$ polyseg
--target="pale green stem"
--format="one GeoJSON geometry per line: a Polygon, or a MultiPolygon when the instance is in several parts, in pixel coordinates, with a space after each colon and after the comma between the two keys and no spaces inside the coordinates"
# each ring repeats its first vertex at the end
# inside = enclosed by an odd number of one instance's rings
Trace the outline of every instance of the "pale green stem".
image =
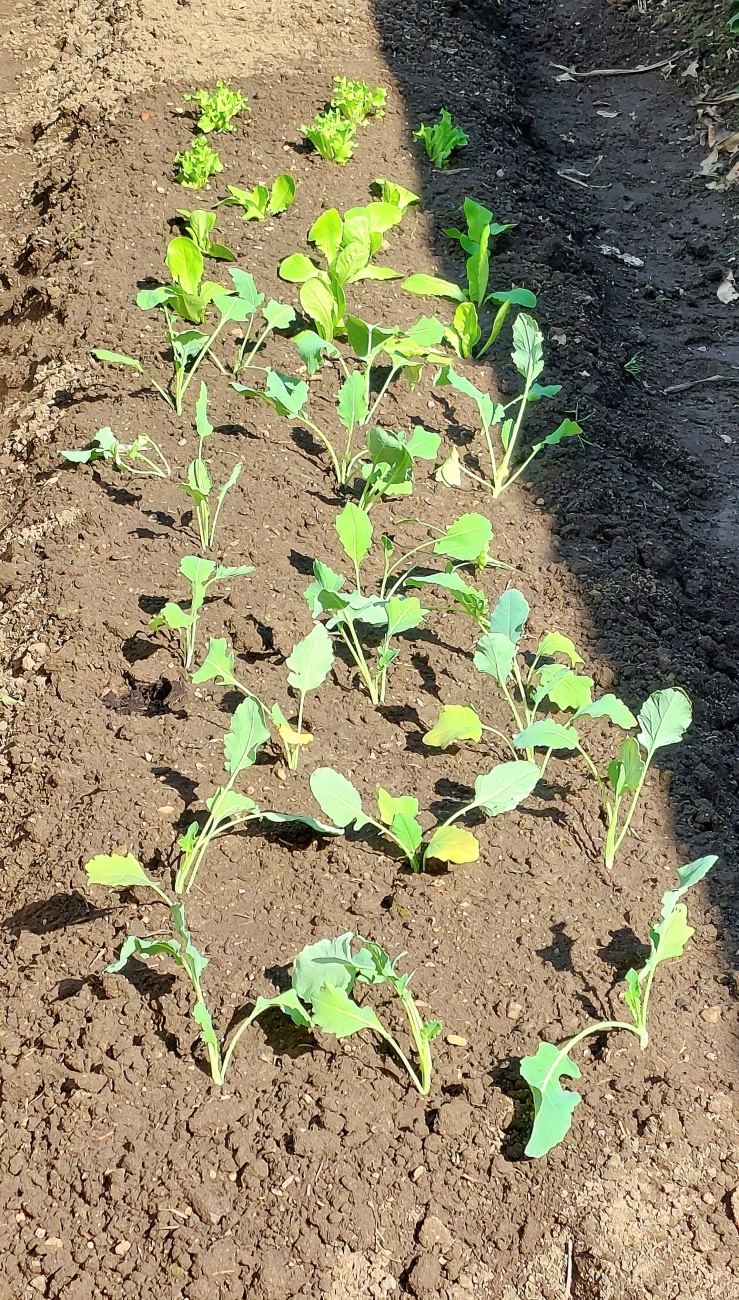
{"type": "Polygon", "coordinates": [[[611,1021],[603,1021],[588,1026],[566,1042],[554,1058],[550,1067],[542,1081],[537,1087],[540,1092],[544,1093],[552,1078],[556,1078],[559,1073],[561,1064],[575,1047],[587,1037],[613,1030],[622,1030],[635,1034],[640,1040],[642,1048],[646,1047],[646,1038],[638,1026],[627,1022],[611,1021]]]}

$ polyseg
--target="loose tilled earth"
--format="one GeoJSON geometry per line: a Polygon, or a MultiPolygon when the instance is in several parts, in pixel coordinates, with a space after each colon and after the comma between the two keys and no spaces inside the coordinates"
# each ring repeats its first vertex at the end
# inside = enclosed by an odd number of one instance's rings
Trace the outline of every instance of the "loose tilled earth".
{"type": "MultiPolygon", "coordinates": [[[[0,6],[5,179],[0,214],[4,546],[0,568],[4,727],[3,997],[0,1297],[286,1299],[297,1296],[616,1300],[738,1297],[739,1159],[735,962],[739,929],[733,889],[739,810],[735,389],[726,381],[664,396],[665,387],[734,370],[736,308],[715,293],[737,251],[736,198],[697,174],[706,147],[689,101],[720,74],[703,45],[603,0],[568,0],[554,7],[380,0],[339,6],[163,3],[140,10],[109,3],[0,6]],[[126,979],[102,973],[128,931],[156,930],[162,914],[142,899],[87,890],[81,865],[95,852],[131,849],[167,878],[178,834],[220,778],[220,740],[235,700],[220,689],[188,687],[173,655],[146,628],[163,599],[183,597],[176,565],[193,543],[177,486],[60,466],[58,448],[81,446],[105,423],[125,437],[148,429],[178,468],[191,456],[193,432],[145,386],[90,359],[96,344],[131,352],[164,371],[162,322],[132,306],[138,281],[160,275],[176,209],[194,203],[172,180],[171,159],[192,135],[181,94],[222,75],[241,84],[253,113],[222,145],[223,182],[248,186],[288,168],[299,182],[295,208],[269,225],[243,226],[235,209],[219,209],[219,230],[264,291],[294,301],[275,271],[323,207],[366,203],[373,178],[387,174],[423,194],[378,259],[401,270],[460,274],[441,232],[468,193],[518,223],[494,262],[494,282],[534,288],[560,414],[578,412],[587,438],[554,451],[492,509],[497,555],[515,568],[484,576],[492,598],[511,576],[531,601],[533,633],[555,628],[576,639],[597,682],[637,705],[652,688],[681,683],[696,701],[690,738],[656,770],[612,878],[603,871],[596,790],[577,766],[553,761],[548,780],[518,813],[478,824],[481,861],[446,874],[410,875],[363,835],[328,844],[259,832],[227,838],[211,850],[189,910],[193,931],[211,957],[205,984],[219,1027],[283,983],[290,960],[306,942],[350,928],[407,952],[421,1000],[445,1022],[431,1095],[422,1100],[370,1040],[316,1042],[276,1014],[247,1031],[222,1094],[204,1072],[184,983],[156,963],[126,979]],[[544,1035],[555,1041],[620,1005],[618,986],[679,863],[711,850],[722,857],[710,884],[690,902],[696,935],[683,959],[659,973],[649,1049],[615,1036],[583,1061],[582,1101],[567,1141],[538,1164],[521,1158],[530,1113],[515,1063],[544,1035]],[[362,131],[355,160],[340,170],[303,151],[298,128],[325,100],[337,71],[389,87],[387,117],[362,131]],[[468,130],[472,144],[449,173],[432,173],[409,133],[444,104],[468,130]],[[685,50],[668,68],[637,76],[563,80],[551,62],[581,69],[630,67],[685,50]],[[622,367],[637,352],[644,368],[633,378],[622,367]],[[602,246],[642,260],[630,266],[602,246]]],[[[203,634],[230,637],[244,677],[266,698],[284,697],[284,657],[311,626],[302,594],[314,555],[342,567],[331,522],[340,503],[311,440],[238,396],[209,368],[219,474],[242,456],[247,466],[222,522],[226,562],[256,565],[205,610],[203,634]]],[[[315,764],[337,766],[370,798],[377,784],[418,795],[428,823],[449,811],[493,758],[482,746],[445,754],[425,749],[420,737],[442,702],[475,702],[504,725],[500,703],[472,668],[473,629],[460,616],[435,614],[393,670],[387,708],[371,710],[342,662],[308,710],[315,741],[296,778],[270,753],[248,776],[262,806],[313,811],[307,777],[315,764]]],[[[401,428],[416,420],[466,445],[466,411],[424,382],[414,394],[395,389],[384,420],[401,428]]],[[[409,324],[426,308],[392,283],[358,286],[353,304],[371,319],[409,324]]],[[[488,504],[474,488],[453,495],[422,478],[414,497],[419,514],[436,525],[488,504]]],[[[505,392],[512,378],[504,349],[481,372],[505,392]]],[[[378,532],[406,511],[377,506],[378,532]]],[[[291,369],[289,346],[275,342],[269,359],[291,369]]]]}

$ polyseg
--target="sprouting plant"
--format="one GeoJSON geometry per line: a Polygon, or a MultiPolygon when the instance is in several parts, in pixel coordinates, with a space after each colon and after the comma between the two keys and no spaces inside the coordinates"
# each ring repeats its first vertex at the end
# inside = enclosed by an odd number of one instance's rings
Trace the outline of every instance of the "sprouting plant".
{"type": "Polygon", "coordinates": [[[330,108],[317,114],[312,123],[301,125],[300,131],[318,153],[326,160],[342,165],[346,164],[353,155],[357,126],[337,109],[330,108]]]}
{"type": "Polygon", "coordinates": [[[628,360],[624,363],[623,368],[626,373],[634,379],[638,379],[644,368],[642,355],[638,351],[628,360]]]}
{"type": "Polygon", "coordinates": [[[197,123],[198,129],[204,133],[234,131],[233,118],[243,111],[250,111],[247,100],[240,91],[231,89],[219,78],[215,90],[199,89],[193,94],[184,94],[185,102],[195,102],[202,111],[197,123]]]}
{"type": "Polygon", "coordinates": [[[514,809],[531,794],[540,776],[538,766],[523,759],[500,764],[477,778],[473,798],[459,808],[443,823],[437,825],[424,849],[422,828],[418,819],[419,805],[416,799],[407,795],[395,797],[382,787],[377,790],[378,820],[365,811],[360,794],[347,778],[330,768],[318,768],[310,776],[312,794],[323,811],[337,826],[359,830],[369,824],[399,849],[415,872],[422,871],[428,860],[434,859],[448,863],[461,864],[475,862],[479,856],[479,844],[472,831],[454,824],[478,809],[490,816],[497,816],[514,809]]]}
{"type": "Polygon", "coordinates": [[[690,888],[706,876],[718,859],[710,854],[678,869],[679,887],[663,894],[660,920],[649,931],[649,954],[642,966],[628,971],[625,978],[626,986],[623,996],[634,1021],[604,1020],[587,1025],[560,1047],[545,1041],[540,1042],[536,1054],[522,1059],[520,1069],[531,1090],[534,1108],[533,1128],[524,1152],[531,1157],[541,1157],[563,1140],[571,1126],[573,1112],[581,1097],[575,1090],[562,1088],[561,1077],[579,1079],[581,1071],[571,1058],[573,1050],[588,1038],[617,1030],[627,1031],[637,1037],[643,1051],[648,1045],[648,1008],[653,981],[658,967],[665,960],[680,956],[694,931],[687,923],[687,908],[680,900],[690,888]]]}
{"type": "Polygon", "coordinates": [[[288,669],[288,686],[298,695],[298,710],[295,726],[288,720],[280,704],[276,702],[270,710],[235,674],[235,656],[223,638],[211,639],[208,652],[201,666],[192,676],[193,684],[199,684],[211,680],[233,687],[259,703],[265,725],[271,719],[284,749],[289,768],[297,771],[301,749],[312,741],[312,735],[303,729],[305,701],[307,694],[318,689],[326,679],[334,664],[333,643],[323,624],[316,624],[311,633],[295,645],[285,664],[288,669]]]}
{"type": "Polygon", "coordinates": [[[445,167],[455,149],[465,147],[469,142],[469,138],[462,128],[454,124],[449,110],[441,109],[439,121],[431,125],[421,124],[418,130],[413,133],[413,139],[423,141],[427,155],[434,167],[440,169],[445,167]]]}
{"type": "Polygon", "coordinates": [[[729,0],[729,14],[728,27],[730,32],[734,35],[739,34],[739,0],[729,0]]]}
{"type": "Polygon", "coordinates": [[[383,536],[384,570],[378,594],[370,595],[362,592],[361,567],[372,545],[373,528],[369,515],[354,503],[350,501],[337,516],[335,526],[341,544],[354,569],[355,588],[346,590],[346,578],[320,561],[313,561],[314,578],[304,594],[314,619],[328,614],[327,630],[345,644],[373,705],[384,703],[388,668],[400,652],[393,639],[419,626],[428,611],[417,598],[401,594],[402,587],[411,581],[415,567],[407,568],[407,562],[426,550],[449,559],[466,562],[485,554],[493,533],[489,521],[478,515],[464,516],[438,535],[412,548],[396,563],[392,564],[393,542],[383,536]],[[375,630],[371,634],[378,643],[371,650],[360,627],[375,630]],[[399,567],[407,569],[397,577],[399,567]]]}
{"type": "Polygon", "coordinates": [[[122,444],[115,436],[108,426],[98,430],[88,448],[80,450],[64,450],[59,453],[65,461],[75,464],[85,464],[100,460],[110,461],[116,470],[134,475],[167,478],[172,473],[169,464],[157,443],[146,434],[138,434],[132,444],[122,444]],[[146,454],[150,448],[153,455],[146,454]]]}
{"type": "Polygon", "coordinates": [[[383,201],[399,208],[404,212],[411,206],[420,203],[420,197],[412,191],[398,183],[385,178],[377,178],[373,185],[379,189],[380,197],[383,201]]]}
{"type": "Polygon", "coordinates": [[[202,255],[228,261],[236,261],[236,255],[224,244],[217,242],[212,242],[210,236],[216,222],[216,214],[208,210],[178,210],[178,215],[182,220],[186,233],[186,237],[191,240],[202,255]]]}
{"type": "Polygon", "coordinates": [[[193,500],[194,511],[201,547],[205,552],[213,546],[220,512],[227,494],[237,481],[243,469],[243,462],[236,462],[228,478],[218,490],[214,509],[210,508],[213,483],[204,452],[205,441],[213,434],[213,427],[207,416],[208,394],[207,386],[201,382],[199,397],[196,403],[196,427],[198,435],[198,455],[188,466],[187,481],[179,485],[193,500]]]}
{"type": "Polygon", "coordinates": [[[415,461],[421,460],[434,462],[440,441],[439,435],[418,424],[409,435],[399,432],[392,432],[376,426],[369,430],[366,440],[366,451],[369,459],[361,465],[361,471],[365,479],[365,484],[358,505],[367,513],[380,498],[408,495],[413,491],[415,461]]]}
{"type": "Polygon", "coordinates": [[[259,748],[271,737],[264,721],[262,704],[254,698],[245,698],[232,715],[230,728],[224,739],[224,763],[228,777],[224,786],[219,786],[206,803],[207,817],[203,824],[193,820],[179,843],[183,856],[175,878],[175,891],[179,894],[191,891],[209,846],[216,839],[252,821],[261,820],[276,823],[303,823],[319,834],[338,834],[338,828],[318,821],[311,816],[261,810],[253,799],[236,789],[236,782],[243,771],[254,764],[259,748]]]}
{"type": "Polygon", "coordinates": [[[217,152],[212,149],[205,136],[198,136],[188,149],[175,155],[174,164],[177,169],[176,180],[185,188],[202,189],[207,187],[211,177],[223,170],[223,165],[217,152]]]}
{"type": "Polygon", "coordinates": [[[172,284],[158,284],[154,289],[144,289],[139,292],[136,299],[137,306],[143,311],[162,306],[170,322],[170,312],[197,325],[202,323],[209,305],[217,298],[228,294],[229,290],[216,281],[203,281],[204,267],[203,255],[195,241],[185,236],[177,236],[169,242],[165,259],[172,278],[172,284]]]}
{"type": "Polygon", "coordinates": [[[472,399],[477,408],[490,465],[490,478],[485,479],[462,463],[456,446],[437,472],[437,480],[448,486],[458,486],[463,473],[489,489],[494,499],[520,477],[537,454],[546,446],[559,444],[564,438],[581,435],[582,431],[577,421],[565,418],[555,430],[533,445],[528,454],[514,470],[512,464],[519,440],[525,414],[530,403],[554,396],[560,390],[558,385],[542,386],[535,382],[544,369],[541,331],[534,319],[521,311],[514,322],[513,330],[514,347],[511,356],[517,371],[524,380],[523,391],[503,406],[449,366],[443,366],[434,381],[437,386],[451,386],[458,392],[472,399]],[[498,445],[496,449],[493,433],[496,428],[498,445]]]}
{"type": "Polygon", "coordinates": [[[272,998],[258,998],[248,1021],[239,1026],[232,1040],[231,1050],[248,1023],[272,1008],[278,1008],[296,1024],[311,1029],[317,1029],[341,1039],[369,1029],[388,1045],[405,1067],[413,1084],[423,1097],[429,1093],[432,1075],[432,1061],[430,1045],[442,1030],[442,1022],[436,1020],[424,1021],[409,989],[412,974],[399,975],[396,966],[403,953],[393,960],[380,945],[368,940],[359,940],[364,945],[356,954],[352,953],[353,932],[349,932],[332,940],[325,939],[304,948],[294,960],[291,989],[272,998]],[[376,986],[387,982],[399,997],[418,1057],[417,1073],[393,1035],[387,1030],[371,1007],[357,1004],[352,995],[356,983],[376,986]]]}
{"type": "Polygon", "coordinates": [[[349,121],[357,125],[363,125],[370,116],[383,117],[388,92],[382,88],[372,89],[362,81],[349,79],[338,75],[334,79],[334,94],[330,102],[330,107],[336,110],[349,121]]]}
{"type": "Polygon", "coordinates": [[[481,312],[490,302],[498,305],[487,338],[475,355],[479,357],[485,354],[499,336],[512,305],[533,309],[536,305],[536,296],[529,290],[514,286],[509,290],[488,292],[490,269],[490,249],[492,240],[514,228],[516,223],[495,223],[492,211],[468,197],[462,205],[467,228],[464,233],[454,227],[443,232],[458,243],[466,254],[466,286],[425,274],[413,274],[403,282],[403,289],[420,296],[445,298],[457,303],[452,325],[446,329],[446,340],[459,357],[470,357],[482,337],[481,312]]]}
{"type": "Polygon", "coordinates": [[[184,665],[189,672],[195,659],[197,626],[200,613],[214,583],[254,573],[253,566],[245,565],[233,567],[219,565],[209,559],[187,555],[180,560],[180,572],[191,585],[189,609],[185,610],[181,605],[170,601],[148,622],[151,631],[157,631],[165,627],[178,634],[181,645],[184,665]]]}
{"type": "Polygon", "coordinates": [[[234,186],[228,186],[229,197],[220,201],[221,205],[233,205],[241,208],[244,221],[263,221],[266,217],[280,214],[287,210],[294,202],[296,190],[296,182],[290,174],[281,174],[270,187],[259,183],[251,192],[234,186]]]}

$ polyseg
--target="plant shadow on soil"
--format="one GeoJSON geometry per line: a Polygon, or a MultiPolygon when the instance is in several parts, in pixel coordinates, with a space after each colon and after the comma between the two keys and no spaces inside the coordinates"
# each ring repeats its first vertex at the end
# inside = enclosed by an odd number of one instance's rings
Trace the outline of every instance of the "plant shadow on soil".
{"type": "MultiPolygon", "coordinates": [[[[372,0],[385,60],[402,90],[411,124],[435,120],[443,106],[470,134],[470,147],[454,156],[449,171],[434,171],[418,152],[422,202],[433,214],[438,275],[459,282],[465,273],[442,229],[457,222],[466,195],[490,206],[498,220],[520,223],[497,244],[491,263],[492,288],[522,283],[538,292],[537,316],[545,336],[546,380],[564,384],[555,413],[586,416],[588,435],[579,445],[550,449],[531,465],[532,495],[551,521],[554,550],[578,578],[600,657],[611,665],[615,689],[636,709],[651,691],[673,684],[686,687],[694,703],[694,722],[684,742],[656,755],[662,783],[668,787],[676,840],[675,864],[712,851],[720,858],[708,885],[710,900],[722,910],[723,926],[716,926],[728,962],[734,963],[739,939],[739,913],[732,881],[739,843],[737,724],[739,717],[739,564],[722,545],[717,523],[731,504],[731,478],[717,440],[708,450],[680,433],[693,413],[660,392],[686,365],[689,341],[707,344],[730,326],[716,307],[715,286],[690,283],[690,296],[674,283],[673,260],[689,261],[688,233],[696,226],[730,237],[721,195],[708,196],[703,182],[687,183],[701,154],[658,159],[644,182],[642,127],[675,138],[674,121],[690,131],[694,123],[682,83],[659,76],[611,79],[606,88],[632,97],[641,129],[610,148],[612,184],[599,190],[567,184],[556,173],[562,151],[562,87],[556,85],[548,60],[588,67],[632,66],[645,61],[645,31],[602,5],[565,3],[549,20],[526,4],[408,3],[400,12],[390,0],[372,0]],[[651,269],[635,277],[593,251],[596,232],[614,243],[612,226],[633,189],[632,208],[647,210],[630,234],[651,269]],[[636,384],[622,369],[639,333],[658,359],[658,383],[636,384]],[[569,347],[556,347],[549,333],[555,325],[567,335],[569,347]],[[509,56],[482,60],[480,51],[505,50],[509,56]],[[677,192],[680,212],[673,232],[677,192]]],[[[622,972],[627,954],[643,951],[630,932],[618,931],[600,955],[622,972]]],[[[568,961],[566,937],[555,937],[551,948],[538,954],[543,961],[568,961]]],[[[506,350],[498,343],[481,368],[508,370],[506,350]]],[[[590,102],[603,92],[603,80],[574,85],[590,102]]],[[[596,137],[578,142],[578,157],[603,152],[596,137]]],[[[465,442],[450,411],[452,440],[465,442]]],[[[719,411],[731,425],[730,405],[719,411]]]]}

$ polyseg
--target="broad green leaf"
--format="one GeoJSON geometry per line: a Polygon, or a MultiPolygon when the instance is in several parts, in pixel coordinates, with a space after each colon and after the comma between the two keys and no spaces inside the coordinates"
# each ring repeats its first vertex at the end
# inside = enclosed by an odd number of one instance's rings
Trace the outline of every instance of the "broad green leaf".
{"type": "Polygon", "coordinates": [[[337,401],[337,413],[342,424],[349,431],[366,417],[368,411],[364,376],[358,371],[354,371],[343,384],[339,391],[337,401]]]}
{"type": "Polygon", "coordinates": [[[333,273],[342,285],[350,284],[362,278],[379,278],[372,275],[368,263],[372,254],[369,233],[366,229],[363,237],[351,239],[342,246],[332,267],[333,273]]]}
{"type": "Polygon", "coordinates": [[[408,813],[399,812],[392,818],[391,829],[406,854],[415,866],[415,857],[423,838],[423,831],[416,817],[408,813]]]}
{"type": "Polygon", "coordinates": [[[427,611],[416,597],[392,597],[387,601],[386,610],[388,638],[418,627],[423,620],[427,611]]]}
{"type": "Polygon", "coordinates": [[[499,633],[504,635],[516,646],[520,638],[530,611],[528,603],[522,593],[513,587],[503,593],[496,604],[491,617],[490,629],[491,633],[499,633]]]}
{"type": "Polygon", "coordinates": [[[194,585],[196,584],[207,585],[215,575],[217,566],[215,562],[204,557],[187,555],[181,558],[180,565],[180,571],[185,578],[194,585]]]}
{"type": "Polygon", "coordinates": [[[449,592],[453,599],[481,626],[487,622],[488,612],[488,603],[484,593],[465,582],[457,572],[438,573],[408,577],[406,581],[408,586],[415,586],[436,585],[449,592]]]}
{"type": "Polygon", "coordinates": [[[182,309],[180,314],[184,314],[186,318],[190,318],[190,313],[199,320],[202,316],[202,304],[197,298],[192,296],[186,297],[184,290],[180,291],[175,286],[165,285],[160,285],[155,288],[141,290],[136,296],[136,305],[142,310],[147,311],[165,303],[174,303],[182,309]]]}
{"type": "Polygon", "coordinates": [[[478,642],[474,657],[474,665],[481,672],[494,678],[502,686],[511,674],[517,648],[505,634],[499,632],[494,632],[483,635],[478,642]]]}
{"type": "Polygon", "coordinates": [[[701,880],[716,863],[717,855],[707,855],[678,869],[679,887],[664,894],[662,900],[661,921],[649,930],[650,954],[641,969],[627,971],[625,999],[637,1023],[641,1025],[642,1001],[640,986],[651,976],[662,961],[682,955],[685,945],[695,932],[687,923],[687,910],[685,905],[679,901],[689,889],[701,880]]]}
{"type": "Polygon", "coordinates": [[[626,1002],[633,1015],[635,1022],[639,1023],[642,1015],[642,999],[639,972],[631,968],[625,975],[625,981],[626,987],[623,995],[626,1002]]]}
{"type": "Polygon", "coordinates": [[[401,287],[405,290],[420,296],[441,297],[450,299],[461,303],[466,301],[466,294],[457,284],[440,278],[422,274],[414,274],[407,278],[403,283],[401,287]]]}
{"type": "Polygon", "coordinates": [[[175,631],[185,630],[190,627],[192,620],[192,614],[187,613],[176,602],[167,602],[161,611],[150,620],[149,627],[155,632],[165,625],[175,631]]]}
{"type": "Polygon", "coordinates": [[[406,448],[413,459],[421,459],[434,460],[437,454],[441,439],[439,434],[425,429],[422,425],[416,425],[406,442],[406,448]]]}
{"type": "Polygon", "coordinates": [[[638,743],[646,750],[649,757],[659,748],[681,741],[692,720],[692,704],[686,693],[681,688],[670,688],[665,690],[658,691],[649,696],[638,715],[640,730],[637,736],[638,743]]]}
{"type": "Polygon", "coordinates": [[[320,367],[324,355],[334,357],[340,356],[339,349],[331,342],[312,330],[304,330],[293,337],[292,342],[296,345],[301,359],[306,367],[309,376],[313,376],[320,367]]]}
{"type": "Polygon", "coordinates": [[[139,956],[145,959],[162,954],[167,955],[174,959],[179,965],[183,965],[179,942],[173,938],[168,940],[142,938],[131,934],[125,941],[116,960],[106,968],[106,973],[118,973],[125,967],[129,959],[133,956],[139,956]]]}
{"type": "Polygon", "coordinates": [[[479,233],[479,243],[470,250],[470,255],[466,262],[466,269],[470,298],[479,308],[483,304],[487,290],[489,275],[489,250],[490,228],[487,224],[479,233]]]}
{"type": "Polygon", "coordinates": [[[303,283],[319,274],[319,267],[305,254],[298,253],[289,256],[281,262],[278,273],[283,280],[293,283],[303,283]]]}
{"type": "MultiPolygon", "coordinates": [[[[462,358],[470,357],[475,344],[479,341],[482,332],[479,324],[477,307],[474,302],[459,303],[455,311],[453,319],[453,330],[458,346],[454,347],[462,358]]],[[[449,341],[454,344],[455,340],[452,336],[449,341]]]]}
{"type": "Polygon", "coordinates": [[[229,274],[240,299],[246,306],[250,313],[256,311],[264,301],[264,295],[257,290],[254,280],[251,274],[238,268],[229,268],[229,274]]]}
{"type": "Polygon", "coordinates": [[[296,189],[296,182],[290,174],[282,174],[275,181],[272,186],[266,212],[274,215],[284,212],[294,201],[296,189]]]}
{"type": "Polygon", "coordinates": [[[329,341],[334,337],[336,323],[341,314],[337,300],[331,288],[322,278],[314,277],[302,284],[299,293],[300,303],[304,310],[316,323],[319,332],[329,341]]]}
{"type": "Polygon", "coordinates": [[[359,568],[371,547],[373,531],[373,527],[369,515],[353,502],[348,502],[337,516],[334,525],[344,550],[349,559],[359,568]]]}
{"type": "Polygon", "coordinates": [[[419,804],[417,799],[404,795],[397,797],[392,796],[388,791],[381,787],[377,791],[377,801],[380,820],[387,825],[391,825],[396,815],[407,815],[413,817],[417,816],[419,811],[419,804]]]}
{"type": "Polygon", "coordinates": [[[314,617],[318,617],[326,607],[321,600],[321,594],[329,592],[337,593],[345,586],[345,578],[334,571],[327,565],[320,561],[314,561],[313,567],[314,577],[304,594],[311,613],[314,617]]]}
{"type": "Polygon", "coordinates": [[[236,817],[242,817],[261,814],[258,805],[250,797],[232,789],[219,788],[215,793],[206,803],[209,812],[213,813],[219,822],[236,817]]]}
{"type": "Polygon", "coordinates": [[[513,743],[517,749],[550,748],[556,750],[573,750],[578,747],[579,739],[577,731],[572,727],[567,727],[548,718],[538,720],[513,737],[513,743]]]}
{"type": "Polygon", "coordinates": [[[454,446],[448,456],[436,470],[434,476],[435,480],[448,487],[461,487],[461,466],[458,448],[454,446]]]}
{"type": "Polygon", "coordinates": [[[341,244],[343,229],[343,223],[337,209],[330,209],[323,213],[314,223],[308,233],[308,241],[313,242],[330,264],[335,260],[341,244]]]}
{"type": "Polygon", "coordinates": [[[147,886],[151,887],[155,885],[133,855],[129,853],[125,857],[119,854],[97,855],[86,863],[85,870],[90,884],[97,884],[112,888],[127,888],[137,886],[147,886]]]}
{"type": "Polygon", "coordinates": [[[174,279],[186,293],[196,295],[203,275],[204,265],[202,254],[192,240],[182,236],[178,236],[171,240],[168,246],[165,260],[170,273],[174,279]]]}
{"type": "Polygon", "coordinates": [[[447,528],[444,534],[434,542],[433,552],[459,561],[475,561],[491,542],[493,535],[492,525],[486,517],[477,513],[469,513],[461,516],[447,528]]]}
{"type": "Polygon", "coordinates": [[[208,418],[208,392],[207,385],[201,381],[198,397],[196,403],[196,428],[199,438],[203,440],[210,436],[213,431],[213,427],[208,418]]]}
{"type": "Polygon", "coordinates": [[[450,863],[461,864],[476,862],[479,858],[479,844],[475,837],[469,830],[452,825],[439,827],[434,833],[429,843],[424,856],[426,859],[431,858],[450,863]]]}
{"type": "MultiPolygon", "coordinates": [[[[227,580],[239,576],[247,576],[254,572],[254,567],[249,565],[231,566],[226,566],[218,565],[216,570],[215,577],[216,580],[227,580]]],[[[238,466],[239,472],[241,467],[238,466]]]]}
{"type": "Polygon", "coordinates": [[[316,991],[313,1000],[313,1020],[323,1031],[341,1039],[362,1031],[368,1029],[378,1033],[383,1037],[387,1037],[386,1032],[373,1009],[369,1006],[360,1007],[351,999],[343,988],[327,983],[316,991]]]}
{"type": "Polygon", "coordinates": [[[142,365],[140,361],[134,358],[115,352],[100,348],[91,349],[93,357],[111,364],[119,364],[128,366],[140,372],[142,371],[142,365]]]}
{"type": "Polygon", "coordinates": [[[399,208],[403,213],[410,206],[420,202],[419,196],[403,186],[388,179],[379,178],[374,182],[380,188],[383,201],[399,208]]]}
{"type": "Polygon", "coordinates": [[[224,739],[224,752],[226,769],[232,777],[243,768],[254,764],[259,747],[269,739],[269,732],[264,723],[261,706],[254,699],[248,698],[239,704],[232,718],[230,729],[224,739]]]}
{"type": "Polygon", "coordinates": [[[579,709],[574,717],[588,716],[595,717],[606,717],[616,725],[623,729],[628,729],[637,725],[637,719],[624,703],[613,694],[607,694],[579,709]]]}
{"type": "Polygon", "coordinates": [[[274,1009],[279,1009],[293,1021],[299,1027],[312,1028],[312,1019],[300,1001],[295,989],[291,988],[271,998],[258,997],[248,1018],[250,1023],[265,1012],[274,1009]]]}
{"type": "Polygon", "coordinates": [[[263,820],[277,824],[299,823],[308,827],[321,835],[335,836],[340,833],[339,828],[320,821],[309,815],[300,813],[292,814],[270,811],[262,812],[263,820]]]}
{"type": "Polygon", "coordinates": [[[584,662],[571,639],[557,632],[549,632],[540,641],[536,651],[537,657],[545,657],[560,653],[567,657],[572,667],[584,662]]]}
{"type": "Polygon", "coordinates": [[[262,309],[262,314],[268,326],[274,330],[282,330],[287,328],[292,324],[295,319],[295,312],[291,306],[280,303],[274,300],[269,300],[262,309]]]}
{"type": "MultiPolygon", "coordinates": [[[[575,421],[568,419],[564,419],[558,427],[558,428],[548,435],[542,440],[533,445],[532,450],[537,452],[547,445],[555,445],[561,442],[564,438],[581,435],[582,431],[581,426],[575,421]]],[[[540,388],[537,395],[546,395],[546,390],[540,388]]]]}
{"type": "Polygon", "coordinates": [[[540,777],[540,770],[537,764],[523,760],[512,760],[498,765],[489,772],[479,775],[475,783],[475,798],[472,807],[481,807],[489,816],[496,816],[514,809],[532,793],[540,777]]]}
{"type": "Polygon", "coordinates": [[[534,1158],[541,1157],[563,1140],[571,1126],[573,1110],[581,1099],[577,1092],[562,1088],[560,1080],[563,1076],[574,1079],[580,1078],[579,1067],[554,1046],[541,1041],[535,1056],[522,1058],[520,1065],[521,1075],[530,1086],[534,1103],[534,1122],[532,1132],[525,1149],[525,1154],[534,1158]]]}
{"type": "Polygon", "coordinates": [[[444,705],[435,724],[424,736],[424,742],[427,746],[445,749],[451,744],[466,740],[477,742],[482,738],[482,722],[472,706],[444,705]]]}
{"type": "Polygon", "coordinates": [[[517,370],[527,382],[533,382],[542,371],[544,366],[542,342],[542,334],[536,321],[522,311],[516,318],[513,325],[513,336],[514,346],[511,356],[517,370]]]}
{"type": "Polygon", "coordinates": [[[331,768],[316,768],[310,778],[310,787],[314,797],[322,810],[336,826],[345,828],[352,825],[359,831],[369,822],[363,812],[360,794],[348,779],[331,768]]]}
{"type": "MultiPolygon", "coordinates": [[[[382,281],[400,278],[400,273],[388,267],[382,266],[368,265],[355,272],[352,278],[354,282],[365,281],[382,281]]],[[[340,258],[337,264],[337,270],[340,264],[340,258]]]]}
{"type": "Polygon", "coordinates": [[[352,967],[351,943],[354,936],[352,932],[348,932],[334,939],[323,939],[304,948],[296,957],[293,963],[292,984],[294,991],[302,1002],[312,1004],[319,989],[327,982],[342,989],[351,990],[355,977],[352,967]]]}
{"type": "Polygon", "coordinates": [[[288,669],[288,685],[301,694],[315,690],[323,684],[334,662],[333,644],[330,636],[323,624],[319,622],[306,637],[295,645],[285,664],[288,669]]]}
{"type": "Polygon", "coordinates": [[[548,698],[559,710],[579,710],[590,703],[594,683],[592,678],[566,670],[561,673],[561,666],[553,663],[544,665],[538,670],[539,684],[536,694],[538,700],[548,698]]]}
{"type": "Polygon", "coordinates": [[[609,764],[608,776],[618,795],[628,791],[635,791],[638,787],[644,771],[645,765],[641,757],[636,739],[632,737],[626,737],[622,743],[619,752],[618,758],[609,764]]]}
{"type": "Polygon", "coordinates": [[[523,288],[514,287],[510,290],[506,291],[495,291],[488,295],[488,301],[493,301],[499,304],[508,303],[534,309],[537,302],[536,295],[532,292],[523,288]]]}

